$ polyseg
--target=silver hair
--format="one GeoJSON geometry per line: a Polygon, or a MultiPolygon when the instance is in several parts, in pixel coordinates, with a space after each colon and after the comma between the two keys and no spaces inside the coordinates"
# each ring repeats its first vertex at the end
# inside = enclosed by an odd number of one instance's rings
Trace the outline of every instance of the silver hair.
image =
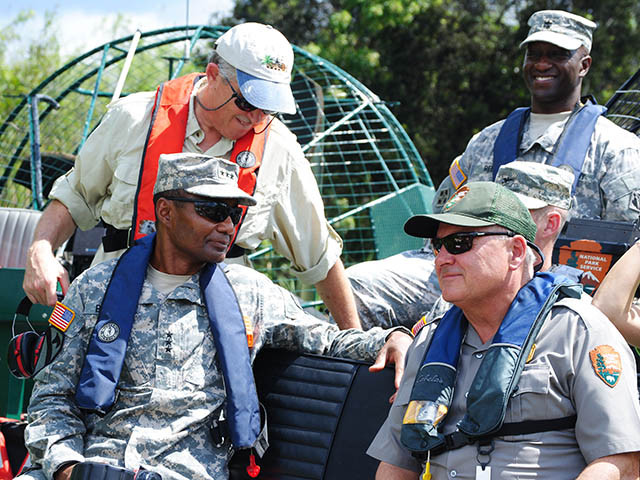
{"type": "Polygon", "coordinates": [[[553,211],[557,212],[561,218],[560,225],[555,235],[554,241],[558,238],[565,224],[570,218],[570,211],[566,209],[551,205],[547,205],[547,206],[536,209],[530,210],[531,215],[536,225],[544,218],[546,219],[547,212],[553,211]]]}
{"type": "Polygon", "coordinates": [[[209,58],[208,63],[213,63],[217,65],[224,76],[228,78],[231,81],[237,81],[237,71],[235,67],[234,67],[220,56],[217,51],[214,50],[209,58]]]}

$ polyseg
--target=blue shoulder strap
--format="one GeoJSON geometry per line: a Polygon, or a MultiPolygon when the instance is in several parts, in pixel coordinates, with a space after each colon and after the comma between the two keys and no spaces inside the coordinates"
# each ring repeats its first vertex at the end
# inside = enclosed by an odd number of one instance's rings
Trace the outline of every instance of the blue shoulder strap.
{"type": "Polygon", "coordinates": [[[79,408],[103,414],[109,410],[115,401],[115,389],[119,380],[130,334],[146,274],[147,265],[153,249],[154,233],[141,239],[121,256],[113,272],[102,302],[97,322],[94,328],[77,387],[75,399],[79,408]],[[104,328],[113,334],[100,339],[100,333],[104,328]]]}
{"type": "Polygon", "coordinates": [[[494,155],[492,181],[495,180],[500,167],[515,160],[518,156],[522,133],[524,124],[529,115],[530,107],[520,107],[511,112],[505,120],[498,135],[494,144],[494,155]]]}
{"type": "MultiPolygon", "coordinates": [[[[571,192],[574,192],[582,171],[582,167],[589,147],[597,119],[607,111],[606,107],[600,105],[588,104],[583,107],[570,118],[556,147],[551,165],[558,167],[562,165],[570,166],[575,176],[571,192]]],[[[496,177],[499,169],[503,165],[515,160],[518,156],[524,124],[531,109],[522,107],[511,112],[504,122],[494,144],[493,181],[496,177]]]]}
{"type": "Polygon", "coordinates": [[[574,193],[578,181],[582,171],[582,167],[590,144],[592,135],[598,118],[606,112],[607,108],[600,105],[588,104],[581,108],[569,122],[562,136],[562,140],[555,153],[552,165],[558,167],[562,165],[566,165],[570,166],[575,175],[572,190],[574,193]]]}
{"type": "Polygon", "coordinates": [[[247,342],[244,321],[235,293],[222,270],[222,265],[209,264],[200,273],[200,284],[209,317],[210,326],[223,372],[227,397],[227,416],[232,442],[235,448],[249,448],[254,444],[260,432],[260,411],[247,342]]]}
{"type": "MultiPolygon", "coordinates": [[[[123,254],[115,268],[103,299],[98,319],[91,338],[76,391],[76,402],[79,408],[101,414],[106,413],[114,405],[116,387],[119,380],[133,323],[153,246],[154,233],[139,239],[134,246],[123,254]],[[107,324],[107,331],[114,333],[109,337],[100,333],[107,324]]],[[[225,383],[227,418],[234,448],[247,448],[253,446],[260,432],[260,414],[243,317],[234,292],[222,270],[223,265],[208,264],[200,273],[200,286],[225,383]]]]}

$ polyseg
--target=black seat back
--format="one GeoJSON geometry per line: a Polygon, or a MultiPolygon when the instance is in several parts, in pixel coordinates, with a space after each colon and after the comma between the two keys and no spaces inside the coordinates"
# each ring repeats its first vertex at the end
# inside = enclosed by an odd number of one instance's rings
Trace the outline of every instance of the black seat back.
{"type": "MultiPolygon", "coordinates": [[[[311,355],[301,355],[281,350],[263,350],[255,361],[254,370],[259,396],[267,411],[270,449],[258,463],[262,466],[259,478],[266,480],[341,480],[370,479],[374,477],[378,462],[364,453],[386,417],[390,405],[388,401],[394,390],[392,368],[376,374],[368,372],[368,364],[354,361],[311,355]]],[[[233,461],[235,467],[232,479],[249,478],[243,470],[249,462],[239,454],[233,461]],[[239,465],[241,470],[240,476],[237,471],[239,465]]]]}

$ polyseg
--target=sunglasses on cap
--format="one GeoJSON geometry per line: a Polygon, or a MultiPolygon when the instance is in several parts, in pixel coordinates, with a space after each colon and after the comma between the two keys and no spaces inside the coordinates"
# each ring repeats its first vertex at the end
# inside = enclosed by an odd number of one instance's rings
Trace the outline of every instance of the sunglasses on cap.
{"type": "MultiPolygon", "coordinates": [[[[220,71],[221,75],[228,85],[233,93],[231,98],[235,98],[235,103],[238,108],[243,111],[247,112],[251,112],[258,109],[258,107],[256,107],[250,103],[244,98],[239,95],[232,85],[227,77],[220,71]]],[[[275,111],[265,110],[260,109],[264,114],[268,116],[272,116],[279,113],[275,111]]]]}
{"type": "Polygon", "coordinates": [[[238,206],[231,206],[223,202],[213,201],[205,201],[198,199],[179,197],[164,196],[160,198],[165,198],[173,201],[193,203],[196,213],[214,222],[219,223],[224,221],[228,217],[230,217],[234,225],[238,225],[243,213],[243,209],[238,206]]]}
{"type": "Polygon", "coordinates": [[[501,235],[511,237],[517,235],[513,232],[458,232],[442,238],[435,237],[431,239],[433,249],[436,256],[444,245],[449,254],[456,255],[464,253],[472,249],[473,245],[473,240],[478,237],[491,236],[497,236],[501,235]]]}

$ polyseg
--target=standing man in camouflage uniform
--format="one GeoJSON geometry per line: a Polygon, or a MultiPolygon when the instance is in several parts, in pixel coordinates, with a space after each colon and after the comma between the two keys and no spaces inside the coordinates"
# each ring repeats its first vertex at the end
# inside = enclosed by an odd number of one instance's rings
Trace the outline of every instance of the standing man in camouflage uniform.
{"type": "Polygon", "coordinates": [[[304,314],[290,293],[272,283],[264,275],[243,266],[218,264],[223,260],[241,211],[237,205],[255,205],[255,200],[237,187],[238,166],[226,160],[194,154],[160,155],[158,178],[154,192],[158,232],[145,237],[121,257],[98,264],[78,277],[70,287],[63,304],[56,305],[68,323],[63,348],[54,362],[37,375],[28,413],[29,423],[24,437],[33,463],[40,468],[20,478],[67,480],[78,463],[84,469],[90,460],[134,470],[142,468],[159,473],[164,480],[208,480],[228,478],[227,464],[233,448],[253,447],[261,425],[250,364],[263,346],[371,360],[379,350],[378,362],[395,361],[400,376],[405,352],[411,337],[403,332],[343,330],[304,314]],[[217,444],[209,430],[223,410],[233,439],[217,444]]]}
{"type": "MultiPolygon", "coordinates": [[[[582,17],[563,11],[547,10],[534,13],[529,20],[530,32],[520,46],[526,47],[523,69],[524,81],[531,94],[531,109],[523,112],[520,125],[513,125],[513,130],[503,131],[505,119],[487,127],[472,138],[463,154],[452,162],[448,174],[436,193],[434,211],[438,210],[464,181],[493,180],[497,171],[495,160],[500,145],[513,145],[513,151],[509,148],[503,161],[518,160],[558,165],[571,163],[570,155],[563,159],[562,150],[572,142],[586,140],[584,161],[577,172],[571,217],[624,221],[635,221],[640,213],[640,139],[601,116],[594,117],[595,124],[572,129],[572,124],[577,126],[584,105],[581,99],[582,81],[589,71],[592,61],[591,55],[592,34],[596,24],[582,17]],[[512,144],[499,142],[500,136],[513,139],[512,144]]],[[[577,166],[583,158],[575,158],[577,166]]]]}

